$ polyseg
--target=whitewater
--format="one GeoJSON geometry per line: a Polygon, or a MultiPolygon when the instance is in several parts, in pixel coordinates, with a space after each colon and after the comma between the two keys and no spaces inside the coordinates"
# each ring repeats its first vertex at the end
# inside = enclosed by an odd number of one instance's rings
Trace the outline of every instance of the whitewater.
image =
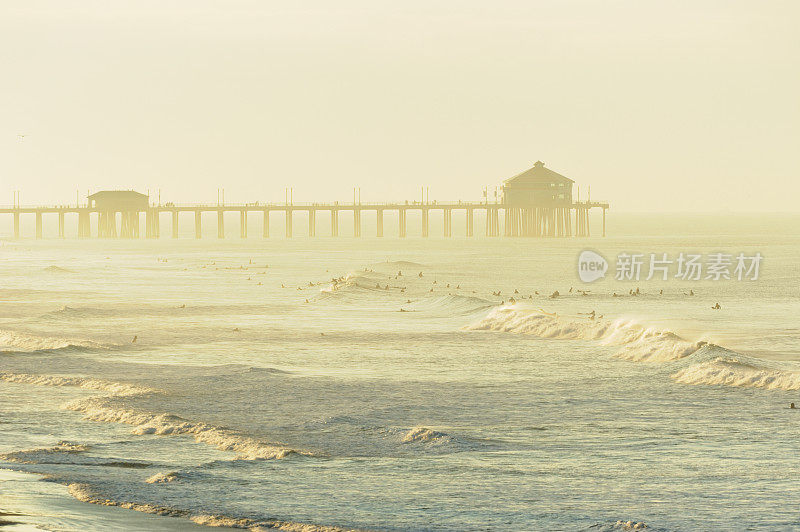
{"type": "Polygon", "coordinates": [[[787,230],[796,222],[643,217],[628,225],[610,226],[611,238],[582,240],[365,238],[223,241],[0,241],[0,514],[0,518],[52,530],[110,529],[199,530],[210,527],[258,530],[655,530],[800,529],[796,506],[800,411],[788,406],[800,402],[800,236],[787,230]],[[617,281],[611,278],[585,285],[576,276],[575,259],[587,247],[613,258],[618,252],[760,252],[766,259],[759,281],[617,281]]]}

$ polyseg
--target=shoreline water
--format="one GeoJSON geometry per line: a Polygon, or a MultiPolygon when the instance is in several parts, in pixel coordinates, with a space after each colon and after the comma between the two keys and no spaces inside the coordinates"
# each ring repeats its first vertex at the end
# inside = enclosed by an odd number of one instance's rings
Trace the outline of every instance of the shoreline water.
{"type": "MultiPolygon", "coordinates": [[[[185,532],[207,530],[207,527],[184,520],[139,512],[117,507],[97,505],[80,501],[71,495],[67,486],[54,482],[49,482],[42,475],[0,468],[0,493],[2,500],[0,507],[0,516],[4,513],[10,515],[7,519],[13,523],[0,526],[0,530],[11,532],[27,532],[43,530],[147,530],[155,532],[185,532]]],[[[234,530],[223,526],[220,530],[234,530]]]]}

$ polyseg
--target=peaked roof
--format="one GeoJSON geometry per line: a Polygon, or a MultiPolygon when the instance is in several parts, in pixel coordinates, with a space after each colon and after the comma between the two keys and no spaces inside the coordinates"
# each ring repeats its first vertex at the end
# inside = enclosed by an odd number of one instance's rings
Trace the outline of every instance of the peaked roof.
{"type": "Polygon", "coordinates": [[[504,180],[504,184],[532,182],[557,182],[574,183],[574,181],[545,167],[543,161],[537,161],[533,167],[510,178],[504,180]]]}
{"type": "Polygon", "coordinates": [[[108,196],[115,196],[145,198],[149,197],[147,195],[131,190],[107,190],[105,191],[99,191],[95,193],[88,196],[89,199],[93,199],[97,197],[108,196]]]}

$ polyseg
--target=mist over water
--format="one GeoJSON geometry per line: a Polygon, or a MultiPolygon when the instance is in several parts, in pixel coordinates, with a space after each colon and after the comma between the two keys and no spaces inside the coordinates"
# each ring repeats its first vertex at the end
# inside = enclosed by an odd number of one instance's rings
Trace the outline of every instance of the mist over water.
{"type": "Polygon", "coordinates": [[[135,516],[166,516],[146,523],[148,528],[208,525],[400,530],[557,529],[624,530],[645,522],[651,530],[787,529],[800,527],[796,510],[798,412],[788,408],[800,389],[800,241],[794,216],[695,217],[629,215],[610,218],[608,239],[361,238],[117,241],[0,241],[0,468],[45,476],[57,490],[44,500],[38,482],[4,482],[3,494],[29,521],[53,528],[105,528],[126,508],[135,516]],[[612,269],[605,279],[588,285],[578,281],[576,259],[583,249],[593,249],[611,261],[620,253],[761,253],[765,258],[757,281],[614,281],[612,269]],[[59,518],[47,509],[58,496],[64,501],[59,518]]]}

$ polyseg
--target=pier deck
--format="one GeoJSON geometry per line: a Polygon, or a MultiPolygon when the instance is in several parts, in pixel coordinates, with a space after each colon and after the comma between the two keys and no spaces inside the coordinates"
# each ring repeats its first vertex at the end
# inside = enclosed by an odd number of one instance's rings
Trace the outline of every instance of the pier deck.
{"type": "Polygon", "coordinates": [[[45,213],[58,215],[59,237],[64,238],[65,216],[71,213],[78,216],[78,237],[85,238],[96,236],[102,238],[140,238],[140,218],[143,213],[145,220],[145,238],[159,238],[161,213],[171,213],[171,237],[178,238],[178,213],[195,212],[195,238],[202,238],[202,213],[217,213],[217,237],[224,238],[224,212],[236,212],[240,214],[240,236],[246,239],[248,235],[247,219],[250,213],[262,213],[262,237],[270,237],[269,223],[271,212],[284,213],[286,237],[293,237],[293,218],[295,212],[305,213],[308,218],[308,236],[316,236],[316,214],[321,211],[330,215],[330,236],[339,236],[339,212],[353,212],[353,236],[361,236],[361,215],[364,211],[375,212],[377,216],[377,236],[382,238],[384,231],[384,212],[398,212],[398,237],[407,236],[407,211],[420,211],[422,220],[422,237],[430,236],[430,211],[441,211],[444,223],[443,237],[452,237],[452,211],[464,211],[466,215],[466,236],[474,237],[474,212],[482,210],[485,214],[485,236],[553,237],[590,236],[589,213],[591,209],[602,209],[602,236],[605,236],[605,219],[609,203],[596,201],[575,201],[568,204],[513,206],[503,203],[451,201],[445,202],[363,203],[264,203],[256,202],[240,204],[177,204],[169,203],[127,210],[111,210],[88,205],[12,206],[0,206],[0,214],[12,214],[14,223],[14,238],[20,238],[20,217],[32,214],[35,218],[35,238],[42,238],[45,213]]]}

